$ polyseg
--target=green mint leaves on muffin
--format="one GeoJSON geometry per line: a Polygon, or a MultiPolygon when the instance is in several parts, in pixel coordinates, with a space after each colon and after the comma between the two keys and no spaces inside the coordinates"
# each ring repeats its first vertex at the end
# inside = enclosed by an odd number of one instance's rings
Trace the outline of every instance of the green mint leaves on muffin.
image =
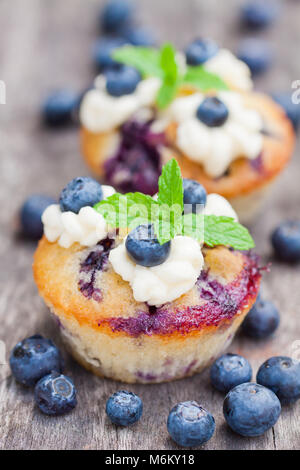
{"type": "Polygon", "coordinates": [[[94,209],[104,217],[108,225],[114,228],[128,228],[132,229],[142,224],[153,224],[155,233],[160,244],[164,244],[178,235],[190,236],[209,247],[224,245],[240,250],[249,250],[255,246],[254,242],[247,229],[230,217],[190,213],[184,215],[183,192],[183,185],[181,173],[178,163],[175,159],[171,159],[163,168],[159,181],[159,191],[156,200],[149,196],[138,192],[124,194],[117,193],[94,205],[94,209]]]}
{"type": "Polygon", "coordinates": [[[134,67],[145,77],[153,76],[162,79],[162,84],[157,96],[156,103],[159,108],[163,109],[171,103],[181,85],[190,85],[204,92],[211,90],[225,90],[229,88],[219,76],[209,72],[202,66],[192,66],[184,65],[180,66],[180,60],[176,51],[171,43],[166,43],[160,49],[156,49],[148,47],[132,46],[127,45],[117,49],[113,53],[113,59],[124,64],[134,67]]]}

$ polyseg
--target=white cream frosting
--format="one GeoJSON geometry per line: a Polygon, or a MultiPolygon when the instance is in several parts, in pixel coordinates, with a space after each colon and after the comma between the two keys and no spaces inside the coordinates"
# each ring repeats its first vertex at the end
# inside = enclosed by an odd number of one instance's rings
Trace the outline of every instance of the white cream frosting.
{"type": "MultiPolygon", "coordinates": [[[[116,248],[110,252],[109,259],[114,269],[125,281],[129,282],[132,289],[135,300],[139,302],[146,302],[150,305],[158,306],[176,299],[188,291],[194,286],[203,266],[204,262],[200,244],[195,239],[185,236],[179,236],[171,240],[171,251],[169,256],[165,262],[155,267],[146,267],[138,265],[128,256],[125,244],[126,239],[116,248]]],[[[230,204],[225,198],[216,194],[209,194],[207,198],[204,214],[211,215],[222,215],[231,217],[237,220],[237,216],[230,204]]]]}
{"type": "MultiPolygon", "coordinates": [[[[82,207],[78,214],[74,213],[70,211],[62,212],[60,208],[59,204],[52,204],[46,208],[42,216],[42,220],[44,227],[44,234],[49,242],[56,242],[64,248],[69,248],[75,241],[83,246],[93,246],[101,240],[107,237],[108,231],[106,222],[102,215],[89,206],[82,207]]],[[[111,186],[102,185],[103,194],[105,199],[116,192],[111,186]]]]}
{"type": "Polygon", "coordinates": [[[132,289],[135,300],[139,302],[146,302],[150,305],[158,306],[176,299],[191,289],[195,284],[204,263],[203,257],[199,243],[195,240],[189,237],[183,236],[177,236],[171,242],[171,247],[170,254],[166,261],[160,265],[152,267],[146,267],[135,264],[129,257],[125,245],[125,241],[110,252],[109,259],[114,269],[124,280],[129,282],[132,289]]]}
{"type": "Polygon", "coordinates": [[[250,91],[253,87],[253,83],[251,77],[251,73],[249,68],[246,63],[238,59],[233,53],[226,49],[219,49],[218,53],[210,59],[206,61],[203,65],[206,70],[219,76],[230,86],[236,87],[238,89],[246,91],[250,91]]]}
{"type": "Polygon", "coordinates": [[[260,114],[256,111],[245,106],[243,102],[242,96],[235,92],[226,91],[216,94],[226,105],[229,111],[229,116],[225,123],[219,127],[209,127],[199,120],[196,115],[197,109],[204,99],[206,97],[200,93],[195,93],[188,96],[176,98],[166,113],[170,121],[174,121],[178,124],[176,140],[177,146],[187,157],[196,162],[202,164],[206,173],[213,178],[222,176],[233,160],[242,156],[251,159],[255,159],[259,154],[262,149],[263,143],[263,138],[260,132],[263,124],[260,114]]]}
{"type": "Polygon", "coordinates": [[[155,77],[147,78],[139,82],[134,92],[130,94],[119,97],[115,97],[108,94],[105,87],[105,80],[103,76],[99,76],[95,82],[96,88],[88,91],[85,95],[82,102],[80,110],[80,120],[83,126],[93,133],[107,132],[121,125],[142,108],[146,108],[152,106],[155,102],[157,94],[161,84],[161,80],[155,77]]]}

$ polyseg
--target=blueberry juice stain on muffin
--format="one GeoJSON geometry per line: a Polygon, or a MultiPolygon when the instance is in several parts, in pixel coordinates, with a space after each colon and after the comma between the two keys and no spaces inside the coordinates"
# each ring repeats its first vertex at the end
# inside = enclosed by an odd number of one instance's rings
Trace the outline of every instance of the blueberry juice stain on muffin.
{"type": "Polygon", "coordinates": [[[105,171],[105,179],[107,183],[117,188],[122,192],[137,191],[152,195],[156,193],[158,189],[158,179],[161,172],[161,163],[159,147],[164,144],[165,138],[163,133],[155,133],[151,132],[150,128],[152,121],[146,123],[142,123],[135,121],[130,121],[121,126],[121,142],[116,155],[106,161],[104,169],[105,171]]]}
{"type": "Polygon", "coordinates": [[[97,274],[107,269],[109,251],[113,248],[115,243],[113,239],[107,238],[97,244],[95,248],[94,247],[80,264],[79,277],[78,286],[81,293],[88,299],[92,299],[98,302],[102,301],[102,294],[101,289],[95,287],[96,280],[97,274]]]}

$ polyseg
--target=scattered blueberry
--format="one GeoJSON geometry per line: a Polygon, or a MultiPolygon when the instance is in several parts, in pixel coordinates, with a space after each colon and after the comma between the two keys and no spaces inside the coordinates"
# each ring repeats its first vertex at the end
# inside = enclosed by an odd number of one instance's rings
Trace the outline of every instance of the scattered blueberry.
{"type": "Polygon", "coordinates": [[[127,426],[135,423],[141,418],[143,410],[143,404],[141,399],[135,394],[131,392],[125,391],[119,391],[110,396],[111,397],[107,400],[106,407],[106,412],[108,416],[113,423],[117,425],[123,426],[127,426]]]}
{"type": "Polygon", "coordinates": [[[140,225],[132,230],[128,235],[125,243],[128,254],[138,265],[149,267],[160,265],[167,259],[170,253],[171,245],[171,241],[160,245],[153,232],[153,225],[140,225]]]}
{"type": "Polygon", "coordinates": [[[300,221],[285,221],[278,226],[273,232],[271,236],[271,240],[276,256],[283,261],[292,263],[300,261],[300,221]]]}
{"type": "Polygon", "coordinates": [[[237,54],[238,58],[246,63],[250,69],[253,76],[258,75],[268,69],[272,63],[273,55],[272,51],[269,45],[266,41],[255,38],[247,39],[242,41],[238,50],[237,54]]]}
{"type": "Polygon", "coordinates": [[[289,404],[294,402],[300,398],[300,361],[284,356],[276,356],[278,357],[273,357],[264,362],[260,367],[257,374],[257,382],[262,385],[272,390],[278,397],[282,404],[289,404]]]}
{"type": "Polygon", "coordinates": [[[35,387],[35,400],[40,410],[47,415],[61,415],[70,411],[77,405],[76,393],[76,389],[72,380],[68,377],[55,371],[51,373],[41,378],[35,387]]]}
{"type": "Polygon", "coordinates": [[[118,97],[129,94],[133,93],[141,79],[141,75],[135,68],[127,66],[122,66],[121,68],[114,70],[112,69],[106,72],[106,88],[108,93],[113,96],[118,97]]]}
{"type": "Polygon", "coordinates": [[[185,204],[184,211],[186,213],[191,213],[189,212],[197,213],[197,205],[201,205],[200,208],[201,210],[205,206],[207,198],[207,194],[205,188],[201,184],[196,181],[189,179],[185,178],[183,179],[184,201],[184,206],[185,204]]]}
{"type": "Polygon", "coordinates": [[[185,401],[187,402],[182,402],[173,407],[168,416],[167,425],[168,431],[173,440],[179,445],[185,447],[193,447],[198,446],[210,440],[215,430],[215,421],[213,416],[196,402],[194,401],[185,401]]]}
{"type": "Polygon", "coordinates": [[[105,6],[102,10],[100,16],[100,22],[102,29],[106,32],[115,32],[124,28],[128,24],[130,23],[131,17],[133,10],[132,6],[130,1],[124,0],[110,0],[105,6]]]}
{"type": "Polygon", "coordinates": [[[212,385],[218,390],[226,393],[233,388],[238,385],[250,381],[252,377],[252,370],[251,366],[247,360],[243,357],[236,354],[232,354],[228,353],[223,355],[214,362],[210,370],[210,377],[212,385]]]}
{"type": "Polygon", "coordinates": [[[260,339],[265,338],[271,335],[277,328],[279,324],[280,320],[279,312],[272,302],[259,298],[255,303],[246,317],[242,325],[242,329],[245,335],[254,338],[260,339]]]}
{"type": "Polygon", "coordinates": [[[242,8],[241,17],[243,24],[251,28],[256,29],[261,29],[265,27],[270,25],[276,18],[278,14],[278,5],[277,1],[271,0],[251,0],[246,3],[242,8]]]}
{"type": "Polygon", "coordinates": [[[247,382],[239,385],[229,391],[225,398],[223,406],[223,411],[226,422],[234,432],[247,437],[260,436],[274,425],[277,421],[281,412],[281,407],[280,402],[275,394],[270,390],[258,384],[247,382]]]}
{"type": "Polygon", "coordinates": [[[35,240],[39,239],[43,234],[43,225],[41,219],[41,217],[45,209],[50,205],[56,202],[53,198],[47,196],[41,195],[31,195],[24,203],[20,210],[20,220],[22,232],[25,236],[35,240]]]}
{"type": "Polygon", "coordinates": [[[77,214],[81,208],[85,206],[92,206],[98,202],[103,199],[103,193],[102,188],[100,183],[89,177],[76,177],[62,190],[59,201],[60,207],[63,212],[67,211],[71,211],[77,214]]]}
{"type": "Polygon", "coordinates": [[[34,336],[27,338],[16,344],[11,353],[10,358],[10,365],[12,373],[16,380],[26,386],[34,386],[37,381],[54,370],[60,372],[63,370],[63,360],[59,351],[52,341],[44,338],[40,335],[34,335],[34,336]]]}
{"type": "Polygon", "coordinates": [[[45,101],[42,108],[43,119],[46,124],[52,127],[57,127],[69,124],[72,122],[73,113],[76,108],[78,101],[78,95],[74,92],[70,90],[63,89],[54,92],[50,95],[48,97],[45,101]]]}
{"type": "Polygon", "coordinates": [[[96,42],[93,49],[93,59],[96,67],[99,71],[103,71],[110,68],[117,68],[121,65],[119,63],[113,60],[112,55],[113,51],[118,48],[123,46],[126,42],[125,38],[114,37],[112,38],[101,38],[98,40],[96,42]]]}
{"type": "Polygon", "coordinates": [[[298,103],[294,103],[292,100],[292,96],[291,92],[283,92],[279,93],[272,93],[272,97],[284,110],[286,114],[291,121],[296,131],[299,126],[300,122],[300,104],[298,103]]]}
{"type": "Polygon", "coordinates": [[[197,115],[198,119],[208,126],[211,127],[219,127],[223,125],[226,121],[228,117],[229,113],[227,106],[220,99],[216,97],[206,97],[200,105],[197,110],[197,115]]]}
{"type": "Polygon", "coordinates": [[[219,49],[217,44],[213,41],[209,39],[196,39],[191,43],[189,44],[185,51],[187,63],[192,66],[199,65],[203,64],[209,59],[216,55],[219,49]]]}
{"type": "Polygon", "coordinates": [[[125,37],[129,43],[135,46],[139,46],[148,47],[154,46],[156,42],[154,34],[148,29],[139,27],[139,28],[130,29],[126,32],[125,37]]]}

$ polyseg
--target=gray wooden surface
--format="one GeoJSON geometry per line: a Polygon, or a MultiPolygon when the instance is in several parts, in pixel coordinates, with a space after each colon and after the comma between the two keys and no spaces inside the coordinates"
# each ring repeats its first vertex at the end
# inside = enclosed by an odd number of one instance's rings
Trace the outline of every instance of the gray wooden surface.
{"type": "MultiPolygon", "coordinates": [[[[31,268],[34,245],[14,236],[16,211],[26,196],[33,192],[42,192],[57,196],[60,190],[72,177],[88,173],[79,156],[77,130],[73,129],[59,132],[50,132],[40,128],[39,104],[49,90],[56,87],[71,86],[78,90],[90,83],[93,73],[90,61],[90,48],[97,34],[96,16],[100,2],[89,0],[0,0],[0,79],[5,81],[7,88],[7,105],[0,105],[0,220],[1,224],[0,245],[1,266],[0,271],[0,339],[6,343],[7,354],[17,341],[26,336],[38,332],[53,338],[60,344],[60,340],[34,285],[31,268]]],[[[49,418],[40,414],[34,406],[32,392],[17,385],[12,378],[7,364],[0,365],[0,449],[178,449],[168,436],[166,422],[168,412],[173,405],[182,400],[195,399],[212,412],[216,420],[216,433],[204,449],[300,449],[300,404],[284,409],[276,426],[262,437],[247,439],[235,435],[227,428],[222,415],[222,396],[210,387],[207,372],[189,379],[167,384],[125,387],[138,393],[144,401],[144,414],[140,423],[128,429],[119,429],[109,423],[104,412],[106,398],[123,385],[94,377],[67,357],[67,373],[73,377],[78,389],[78,407],[71,414],[58,418],[49,418]]],[[[156,28],[161,40],[171,40],[179,47],[198,34],[209,35],[229,46],[235,47],[241,34],[236,21],[238,1],[164,0],[140,0],[140,15],[144,22],[156,28]]],[[[264,342],[256,342],[237,337],[230,349],[249,358],[255,371],[264,360],[272,355],[291,354],[296,341],[300,339],[300,267],[290,267],[273,262],[271,273],[264,278],[264,294],[274,301],[281,311],[281,325],[274,338],[264,342]]],[[[258,87],[265,90],[290,89],[292,80],[299,79],[300,1],[285,0],[281,17],[274,27],[263,34],[271,40],[276,54],[275,64],[271,71],[258,81],[258,87]]],[[[271,251],[268,238],[272,228],[284,218],[299,216],[300,190],[300,157],[296,152],[293,161],[281,179],[272,200],[253,230],[258,249],[265,261],[270,261],[271,251]]]]}

